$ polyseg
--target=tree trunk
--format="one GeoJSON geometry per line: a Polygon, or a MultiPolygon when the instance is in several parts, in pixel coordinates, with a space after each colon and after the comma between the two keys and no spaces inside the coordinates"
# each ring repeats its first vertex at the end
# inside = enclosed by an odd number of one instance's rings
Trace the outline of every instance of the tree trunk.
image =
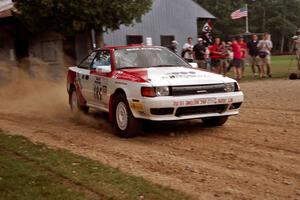
{"type": "Polygon", "coordinates": [[[284,34],[282,34],[281,42],[281,46],[280,51],[282,54],[284,52],[285,38],[284,34]]]}
{"type": "Polygon", "coordinates": [[[95,35],[96,41],[96,48],[100,48],[105,46],[104,42],[103,33],[102,31],[96,31],[95,34],[96,32],[96,37],[95,35]]]}

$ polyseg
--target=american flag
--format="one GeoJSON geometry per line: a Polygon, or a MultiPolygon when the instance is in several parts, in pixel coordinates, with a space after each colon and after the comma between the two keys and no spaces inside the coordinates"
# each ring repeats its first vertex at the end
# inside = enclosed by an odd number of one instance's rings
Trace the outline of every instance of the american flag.
{"type": "Polygon", "coordinates": [[[243,17],[247,17],[248,15],[248,11],[246,7],[244,7],[240,9],[235,11],[231,14],[231,19],[238,19],[243,17]]]}

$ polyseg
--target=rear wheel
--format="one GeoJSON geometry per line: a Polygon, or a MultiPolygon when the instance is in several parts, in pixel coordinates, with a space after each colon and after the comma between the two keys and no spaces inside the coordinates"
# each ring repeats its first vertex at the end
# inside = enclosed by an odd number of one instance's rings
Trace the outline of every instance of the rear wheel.
{"type": "Polygon", "coordinates": [[[74,112],[78,112],[80,111],[86,114],[88,113],[89,109],[90,108],[86,106],[82,106],[79,104],[77,94],[75,89],[72,89],[69,95],[69,101],[71,109],[74,112]]]}
{"type": "Polygon", "coordinates": [[[205,126],[213,127],[216,126],[221,126],[226,123],[227,119],[228,121],[228,116],[224,116],[220,117],[216,117],[204,118],[202,120],[205,126]]]}
{"type": "Polygon", "coordinates": [[[127,138],[134,137],[138,135],[141,129],[141,121],[133,116],[129,107],[127,100],[125,96],[121,94],[117,96],[114,102],[114,126],[115,126],[117,130],[117,134],[121,137],[127,138]]]}

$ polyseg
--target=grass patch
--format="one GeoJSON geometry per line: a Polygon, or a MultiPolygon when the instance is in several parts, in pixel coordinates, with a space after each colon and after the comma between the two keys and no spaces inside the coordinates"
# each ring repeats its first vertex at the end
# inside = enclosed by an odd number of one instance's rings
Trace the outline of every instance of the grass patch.
{"type": "MultiPolygon", "coordinates": [[[[294,55],[289,55],[287,56],[273,56],[271,57],[272,61],[272,77],[275,78],[288,78],[290,72],[296,72],[297,70],[297,63],[296,59],[294,55]]],[[[242,80],[261,80],[257,78],[254,78],[252,72],[251,67],[250,65],[246,65],[245,72],[245,78],[242,80]]],[[[232,74],[233,73],[229,73],[230,77],[233,77],[232,74]]],[[[269,78],[265,79],[263,80],[269,80],[267,79],[269,78]]]]}
{"type": "Polygon", "coordinates": [[[74,200],[89,199],[109,199],[132,200],[136,199],[177,200],[192,199],[192,198],[180,192],[154,184],[142,178],[133,176],[108,166],[81,156],[76,155],[64,150],[52,150],[41,144],[34,144],[22,137],[18,136],[12,136],[0,131],[0,199],[10,200],[21,199],[27,200],[36,199],[70,199],[74,200]]]}

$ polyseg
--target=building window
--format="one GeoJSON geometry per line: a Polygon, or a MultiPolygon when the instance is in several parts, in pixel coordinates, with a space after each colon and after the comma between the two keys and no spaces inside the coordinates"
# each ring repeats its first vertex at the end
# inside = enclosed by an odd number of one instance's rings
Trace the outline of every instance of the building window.
{"type": "Polygon", "coordinates": [[[167,47],[171,45],[172,41],[175,40],[175,36],[171,35],[162,35],[160,36],[161,40],[161,46],[167,47]]]}
{"type": "Polygon", "coordinates": [[[127,35],[127,45],[134,44],[142,44],[143,42],[143,36],[139,35],[127,35]]]}

